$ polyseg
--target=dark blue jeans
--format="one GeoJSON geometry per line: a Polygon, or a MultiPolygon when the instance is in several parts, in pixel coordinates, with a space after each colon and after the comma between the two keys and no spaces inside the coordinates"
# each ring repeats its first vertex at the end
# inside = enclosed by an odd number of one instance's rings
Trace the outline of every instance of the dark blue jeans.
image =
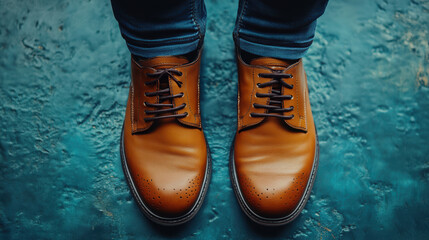
{"type": "MultiPolygon", "coordinates": [[[[188,53],[196,49],[202,44],[205,32],[206,9],[203,0],[154,0],[150,1],[134,0],[111,0],[114,14],[119,24],[121,32],[131,53],[143,57],[151,57],[167,55],[179,55],[188,53]]],[[[237,47],[253,54],[269,57],[292,59],[297,59],[302,57],[311,45],[315,31],[317,18],[323,14],[328,0],[240,0],[235,29],[233,34],[237,47]]]]}

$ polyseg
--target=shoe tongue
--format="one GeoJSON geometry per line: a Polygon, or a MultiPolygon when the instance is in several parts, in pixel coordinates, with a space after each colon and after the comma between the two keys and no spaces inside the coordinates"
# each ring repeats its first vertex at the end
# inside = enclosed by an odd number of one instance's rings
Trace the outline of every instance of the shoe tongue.
{"type": "Polygon", "coordinates": [[[250,65],[262,66],[267,67],[274,70],[283,70],[293,64],[293,61],[289,60],[283,60],[274,58],[264,57],[260,57],[262,58],[257,58],[253,59],[250,63],[250,65]]]}
{"type": "Polygon", "coordinates": [[[159,56],[161,57],[157,57],[141,60],[140,59],[139,64],[144,67],[163,68],[168,68],[175,67],[189,63],[189,60],[182,56],[159,56]]]}

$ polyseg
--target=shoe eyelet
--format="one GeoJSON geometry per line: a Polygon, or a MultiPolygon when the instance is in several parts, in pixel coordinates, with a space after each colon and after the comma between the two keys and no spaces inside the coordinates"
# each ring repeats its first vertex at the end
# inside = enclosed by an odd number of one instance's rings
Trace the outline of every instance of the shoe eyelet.
{"type": "Polygon", "coordinates": [[[186,95],[182,92],[181,94],[182,94],[181,98],[182,98],[186,95]]]}
{"type": "Polygon", "coordinates": [[[261,83],[258,83],[256,84],[258,88],[261,88],[261,83]]]}
{"type": "Polygon", "coordinates": [[[143,106],[147,107],[147,103],[145,102],[143,102],[143,106]]]}

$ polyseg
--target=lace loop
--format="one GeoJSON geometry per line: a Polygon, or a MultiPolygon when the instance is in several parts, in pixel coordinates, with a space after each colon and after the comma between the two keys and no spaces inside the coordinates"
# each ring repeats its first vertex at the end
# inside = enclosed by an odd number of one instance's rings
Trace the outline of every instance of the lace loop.
{"type": "Polygon", "coordinates": [[[182,82],[177,79],[174,75],[181,76],[182,76],[182,72],[179,71],[175,69],[169,68],[170,69],[165,69],[157,70],[156,72],[152,73],[147,73],[147,76],[149,77],[153,77],[157,78],[152,81],[146,82],[147,85],[149,85],[153,84],[157,82],[163,77],[167,75],[168,76],[176,82],[179,87],[181,87],[182,83],[182,82]]]}
{"type": "Polygon", "coordinates": [[[288,120],[293,118],[295,115],[281,115],[277,113],[289,112],[294,109],[293,105],[287,108],[282,108],[282,100],[289,100],[293,99],[293,95],[281,95],[281,88],[284,87],[289,89],[293,89],[293,84],[289,84],[282,79],[286,79],[293,78],[292,74],[283,73],[282,71],[272,70],[272,73],[261,73],[257,75],[261,78],[271,78],[272,80],[268,82],[264,83],[257,83],[258,88],[272,87],[271,93],[256,93],[256,97],[261,98],[269,98],[268,105],[256,104],[258,103],[253,104],[253,107],[258,109],[259,108],[267,109],[267,113],[251,113],[250,116],[253,117],[274,117],[288,120]]]}
{"type": "MultiPolygon", "coordinates": [[[[173,113],[186,107],[185,103],[181,104],[180,106],[174,107],[174,104],[170,103],[162,103],[163,101],[181,97],[185,94],[183,93],[172,95],[170,93],[170,87],[165,88],[157,91],[151,92],[144,92],[145,96],[150,97],[154,97],[158,96],[158,103],[152,103],[144,102],[145,107],[158,108],[155,110],[145,110],[146,115],[156,115],[153,117],[144,118],[145,121],[153,121],[161,119],[172,118],[182,118],[187,116],[189,114],[187,112],[180,114],[173,113]],[[169,113],[172,112],[172,115],[160,115],[158,114],[169,113]]],[[[168,84],[168,79],[171,78],[180,88],[183,83],[174,76],[182,76],[182,72],[171,68],[167,69],[163,69],[157,70],[153,73],[147,73],[146,76],[155,78],[154,80],[146,82],[145,85],[152,85],[158,83],[164,83],[168,84]]]]}

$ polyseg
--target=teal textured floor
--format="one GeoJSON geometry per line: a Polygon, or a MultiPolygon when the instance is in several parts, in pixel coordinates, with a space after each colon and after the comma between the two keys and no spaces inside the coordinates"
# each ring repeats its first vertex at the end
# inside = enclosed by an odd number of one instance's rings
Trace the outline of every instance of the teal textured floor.
{"type": "Polygon", "coordinates": [[[230,185],[228,173],[228,151],[235,130],[237,77],[233,51],[232,32],[238,0],[207,0],[208,20],[202,74],[202,102],[205,130],[213,157],[213,176],[208,195],[200,212],[189,224],[174,228],[163,228],[150,223],[140,212],[130,193],[120,165],[119,140],[129,85],[129,54],[121,37],[108,0],[28,0],[24,1],[0,0],[0,239],[231,239],[429,239],[429,2],[425,0],[334,0],[329,3],[326,13],[319,21],[315,42],[304,60],[309,79],[311,101],[320,139],[320,167],[311,197],[301,216],[288,226],[277,228],[264,228],[252,224],[240,210],[230,185]]]}

